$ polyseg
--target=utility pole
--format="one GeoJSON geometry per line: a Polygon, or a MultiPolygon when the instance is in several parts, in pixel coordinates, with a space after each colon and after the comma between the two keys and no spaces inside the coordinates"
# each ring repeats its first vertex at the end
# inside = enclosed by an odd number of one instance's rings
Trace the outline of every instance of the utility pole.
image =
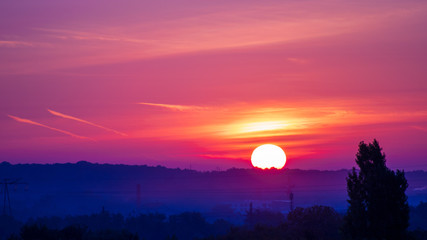
{"type": "Polygon", "coordinates": [[[293,209],[293,201],[294,195],[292,191],[289,193],[290,205],[290,211],[293,211],[294,207],[293,209]]]}
{"type": "Polygon", "coordinates": [[[141,184],[137,184],[137,185],[136,189],[137,187],[136,196],[137,194],[136,198],[137,196],[136,200],[138,212],[140,210],[141,202],[141,184]]]}
{"type": "Polygon", "coordinates": [[[3,184],[4,197],[3,210],[3,215],[7,215],[7,209],[9,213],[9,215],[12,215],[11,204],[10,200],[9,185],[16,185],[14,186],[26,184],[28,183],[22,182],[20,178],[14,179],[8,178],[4,178],[4,179],[0,181],[0,184],[3,184]]]}
{"type": "Polygon", "coordinates": [[[290,211],[293,211],[294,209],[294,194],[292,190],[295,186],[296,185],[292,184],[290,177],[288,175],[288,185],[287,190],[289,198],[290,204],[290,211]]]}
{"type": "Polygon", "coordinates": [[[254,226],[254,221],[253,210],[253,206],[252,202],[250,202],[249,207],[249,211],[247,213],[247,217],[249,221],[249,224],[251,228],[254,226]]]}

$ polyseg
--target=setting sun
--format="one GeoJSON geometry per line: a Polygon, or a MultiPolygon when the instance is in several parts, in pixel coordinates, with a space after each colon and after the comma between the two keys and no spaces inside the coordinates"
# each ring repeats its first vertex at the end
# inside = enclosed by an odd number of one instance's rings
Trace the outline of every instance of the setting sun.
{"type": "Polygon", "coordinates": [[[283,168],[286,162],[286,155],[282,148],[272,144],[265,144],[256,148],[253,152],[251,158],[252,165],[255,167],[263,169],[267,169],[274,168],[279,169],[283,168]]]}

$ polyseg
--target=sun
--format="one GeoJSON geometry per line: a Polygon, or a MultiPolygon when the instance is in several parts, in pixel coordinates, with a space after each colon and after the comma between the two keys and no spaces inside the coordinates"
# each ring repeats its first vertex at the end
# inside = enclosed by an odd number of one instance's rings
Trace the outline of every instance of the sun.
{"type": "Polygon", "coordinates": [[[255,167],[263,169],[268,169],[272,168],[281,169],[283,168],[286,162],[286,155],[282,148],[272,144],[263,144],[265,145],[258,146],[253,152],[251,158],[252,165],[255,167]]]}

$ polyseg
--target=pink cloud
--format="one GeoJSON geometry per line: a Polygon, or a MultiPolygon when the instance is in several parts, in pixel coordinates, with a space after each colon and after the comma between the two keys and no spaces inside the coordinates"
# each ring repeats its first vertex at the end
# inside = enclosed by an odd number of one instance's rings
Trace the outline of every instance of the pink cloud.
{"type": "Polygon", "coordinates": [[[207,109],[205,107],[190,105],[183,105],[169,104],[151,103],[141,102],[137,104],[159,107],[168,109],[173,110],[184,111],[199,110],[203,110],[207,109]]]}
{"type": "Polygon", "coordinates": [[[127,136],[127,134],[120,132],[116,130],[99,125],[85,120],[68,115],[61,113],[48,109],[47,108],[48,112],[49,112],[54,115],[57,116],[64,118],[69,119],[87,124],[95,127],[103,129],[107,131],[113,132],[119,135],[123,136],[127,136]]]}
{"type": "Polygon", "coordinates": [[[67,131],[52,127],[27,119],[21,118],[14,116],[10,115],[6,115],[9,117],[19,122],[30,124],[42,127],[58,132],[68,135],[75,138],[93,140],[91,138],[83,136],[78,135],[67,131]]]}

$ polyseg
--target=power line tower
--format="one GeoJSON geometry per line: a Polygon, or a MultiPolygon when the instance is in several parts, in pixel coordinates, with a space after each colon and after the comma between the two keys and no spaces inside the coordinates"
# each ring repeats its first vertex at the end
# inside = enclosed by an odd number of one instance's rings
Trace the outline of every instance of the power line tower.
{"type": "Polygon", "coordinates": [[[290,207],[290,211],[293,211],[294,209],[294,194],[292,190],[295,186],[291,181],[289,175],[288,177],[288,181],[287,192],[289,197],[290,207]]]}
{"type": "Polygon", "coordinates": [[[294,207],[293,205],[293,201],[294,195],[292,191],[291,190],[289,194],[290,202],[290,211],[293,211],[294,207]]]}
{"type": "Polygon", "coordinates": [[[11,205],[10,198],[9,186],[11,185],[15,185],[15,186],[27,184],[27,183],[20,181],[22,180],[18,178],[14,179],[8,178],[4,178],[4,179],[0,181],[0,185],[3,184],[4,199],[3,208],[3,215],[7,215],[7,212],[9,212],[9,215],[12,215],[11,205]]]}
{"type": "Polygon", "coordinates": [[[136,187],[137,188],[136,191],[136,197],[137,209],[140,210],[141,202],[141,184],[138,183],[136,187]]]}

